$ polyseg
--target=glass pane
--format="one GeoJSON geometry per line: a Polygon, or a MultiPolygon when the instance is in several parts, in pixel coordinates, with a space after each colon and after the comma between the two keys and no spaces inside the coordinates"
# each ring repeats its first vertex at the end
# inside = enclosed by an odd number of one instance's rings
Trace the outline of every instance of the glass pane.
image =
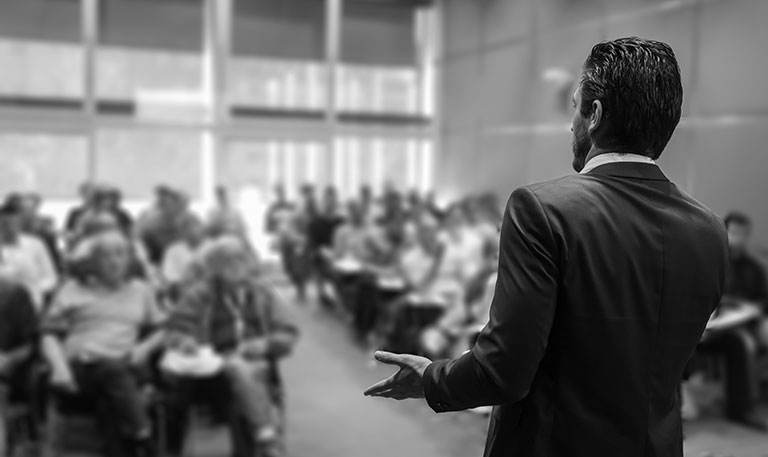
{"type": "Polygon", "coordinates": [[[87,177],[87,141],[86,136],[58,134],[43,132],[38,133],[20,132],[2,132],[0,138],[0,196],[17,191],[35,191],[47,198],[70,198],[75,196],[77,188],[87,177]]]}
{"type": "Polygon", "coordinates": [[[372,67],[345,65],[340,68],[339,92],[337,101],[340,111],[388,114],[415,115],[419,114],[418,97],[418,73],[415,68],[401,67],[372,67]]]}
{"type": "Polygon", "coordinates": [[[56,108],[65,103],[71,108],[79,108],[79,99],[83,94],[83,50],[80,44],[80,17],[79,0],[3,0],[0,18],[0,68],[4,69],[0,74],[0,103],[21,107],[51,105],[56,108]]]}
{"type": "Polygon", "coordinates": [[[401,191],[416,189],[428,190],[432,184],[432,158],[431,141],[412,138],[345,137],[341,137],[337,142],[338,158],[337,185],[341,195],[346,197],[356,195],[362,185],[369,184],[376,193],[380,192],[385,185],[390,185],[401,191]]]}
{"type": "MultiPolygon", "coordinates": [[[[173,120],[177,113],[186,111],[196,106],[201,110],[203,82],[204,11],[203,0],[167,1],[160,2],[153,0],[101,0],[100,5],[100,36],[97,54],[96,95],[102,102],[101,109],[136,115],[146,121],[158,120],[165,121],[173,120]],[[165,109],[171,110],[166,116],[162,114],[165,109]]],[[[198,122],[204,118],[202,114],[190,119],[198,122]]]]}
{"type": "Polygon", "coordinates": [[[322,111],[326,103],[326,85],[324,55],[325,30],[324,25],[324,1],[311,1],[234,0],[234,11],[232,25],[232,56],[228,70],[229,96],[235,111],[250,108],[263,108],[287,110],[303,110],[322,111]]]}
{"type": "Polygon", "coordinates": [[[323,165],[327,163],[328,153],[324,143],[316,141],[255,140],[234,140],[228,143],[218,156],[216,168],[218,181],[232,188],[255,188],[268,195],[275,184],[282,183],[290,195],[294,196],[299,187],[306,183],[318,184],[328,179],[323,165]]]}
{"type": "Polygon", "coordinates": [[[262,107],[267,108],[322,111],[326,102],[326,69],[322,63],[246,57],[237,57],[232,60],[229,72],[229,96],[234,108],[262,107]]]}
{"type": "Polygon", "coordinates": [[[96,179],[120,187],[128,198],[146,199],[150,197],[155,186],[165,184],[185,192],[193,199],[200,197],[202,140],[201,134],[193,131],[180,131],[156,129],[101,129],[97,134],[96,179]]]}

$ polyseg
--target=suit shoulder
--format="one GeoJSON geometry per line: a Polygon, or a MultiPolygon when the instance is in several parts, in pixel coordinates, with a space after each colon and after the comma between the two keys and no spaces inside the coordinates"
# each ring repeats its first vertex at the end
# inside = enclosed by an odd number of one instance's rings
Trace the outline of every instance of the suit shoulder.
{"type": "Polygon", "coordinates": [[[544,207],[568,203],[576,199],[582,198],[584,192],[576,192],[575,189],[582,189],[586,186],[589,186],[589,179],[584,179],[584,175],[572,174],[555,179],[531,184],[517,188],[512,194],[510,198],[510,202],[516,198],[526,198],[526,196],[533,196],[544,207]]]}
{"type": "Polygon", "coordinates": [[[719,231],[722,238],[727,238],[727,232],[725,223],[721,216],[677,186],[673,183],[671,184],[678,195],[687,205],[695,210],[705,218],[710,225],[719,231]]]}

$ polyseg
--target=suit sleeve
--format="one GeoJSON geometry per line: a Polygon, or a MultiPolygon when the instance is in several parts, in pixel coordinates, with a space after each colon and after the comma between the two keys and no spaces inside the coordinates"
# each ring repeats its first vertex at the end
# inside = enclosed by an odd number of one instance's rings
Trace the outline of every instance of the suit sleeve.
{"type": "Polygon", "coordinates": [[[503,220],[500,240],[499,271],[490,312],[490,319],[472,350],[456,360],[435,362],[426,369],[423,384],[426,400],[435,412],[457,411],[482,406],[513,403],[526,397],[546,349],[555,312],[558,290],[559,267],[557,250],[552,230],[542,205],[529,188],[519,188],[511,195],[503,220]]]}

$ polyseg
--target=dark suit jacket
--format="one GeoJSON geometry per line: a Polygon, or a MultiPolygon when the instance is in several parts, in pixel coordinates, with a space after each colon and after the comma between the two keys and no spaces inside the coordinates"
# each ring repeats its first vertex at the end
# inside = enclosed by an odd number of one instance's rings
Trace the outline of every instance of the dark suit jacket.
{"type": "Polygon", "coordinates": [[[672,184],[656,165],[624,162],[604,164],[587,173],[516,189],[508,202],[501,234],[499,274],[489,322],[471,351],[457,360],[432,363],[425,373],[424,388],[427,401],[436,412],[460,410],[494,404],[485,456],[599,457],[682,456],[682,435],[678,386],[685,366],[721,296],[727,261],[727,238],[724,224],[716,215],[672,184]]]}

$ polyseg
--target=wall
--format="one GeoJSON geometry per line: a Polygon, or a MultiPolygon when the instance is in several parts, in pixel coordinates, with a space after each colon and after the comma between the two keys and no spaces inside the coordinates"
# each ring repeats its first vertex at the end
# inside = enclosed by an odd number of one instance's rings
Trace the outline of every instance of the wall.
{"type": "Polygon", "coordinates": [[[493,190],[505,196],[518,186],[571,173],[570,96],[571,84],[590,48],[598,41],[633,35],[667,41],[675,50],[682,70],[684,90],[684,117],[660,161],[669,178],[720,214],[738,208],[754,216],[757,242],[768,246],[768,207],[764,199],[768,186],[768,91],[764,90],[768,75],[768,61],[762,57],[768,45],[768,28],[764,27],[768,4],[765,0],[484,0],[446,0],[441,3],[443,28],[441,67],[441,143],[437,172],[439,191],[449,196],[469,191],[493,190]]]}

